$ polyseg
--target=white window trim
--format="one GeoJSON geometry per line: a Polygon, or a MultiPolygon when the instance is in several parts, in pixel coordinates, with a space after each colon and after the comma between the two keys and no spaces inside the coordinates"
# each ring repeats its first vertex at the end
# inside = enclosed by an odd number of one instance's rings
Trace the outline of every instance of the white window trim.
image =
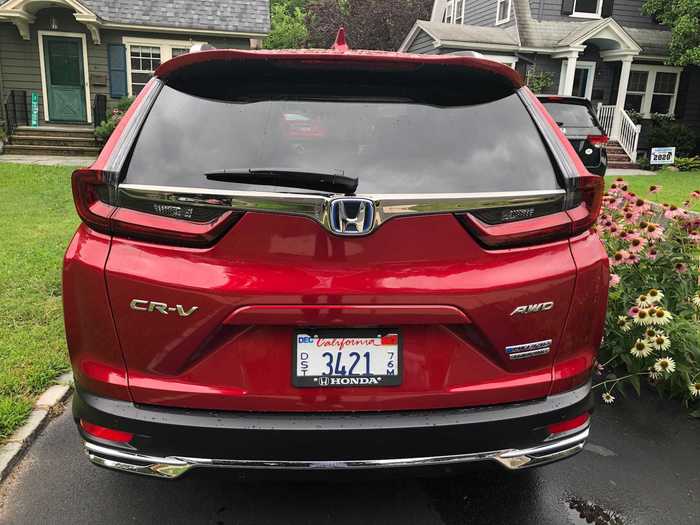
{"type": "Polygon", "coordinates": [[[596,13],[580,12],[576,12],[576,5],[579,0],[575,0],[574,3],[573,12],[569,17],[581,18],[585,18],[598,19],[602,18],[602,8],[603,0],[597,0],[597,6],[596,13]]]}
{"type": "Polygon", "coordinates": [[[496,0],[496,25],[500,25],[509,22],[511,18],[512,4],[512,0],[496,0]],[[507,2],[507,16],[501,20],[499,17],[501,4],[507,2]]]}
{"type": "Polygon", "coordinates": [[[135,37],[131,37],[123,36],[122,41],[126,48],[127,78],[128,96],[133,97],[131,59],[131,46],[140,46],[155,47],[160,48],[161,64],[172,58],[172,48],[178,48],[189,49],[194,45],[207,43],[202,41],[182,40],[154,39],[135,37]]]}
{"type": "Polygon", "coordinates": [[[75,33],[51,31],[43,31],[41,30],[37,32],[38,36],[39,55],[40,61],[44,118],[45,122],[50,122],[49,117],[49,107],[47,91],[47,82],[45,68],[44,45],[43,40],[44,36],[53,36],[77,38],[82,41],[83,73],[84,71],[84,88],[87,123],[93,123],[90,87],[88,57],[87,52],[86,35],[83,33],[75,33]]]}
{"type": "Polygon", "coordinates": [[[461,21],[457,22],[457,15],[456,10],[457,12],[456,4],[457,6],[457,0],[455,0],[454,3],[455,8],[454,9],[454,15],[453,19],[455,24],[460,24],[460,25],[464,24],[464,19],[465,7],[467,0],[462,0],[462,3],[460,16],[460,20],[461,21]]]}
{"type": "Polygon", "coordinates": [[[445,17],[444,18],[445,23],[449,23],[450,24],[454,23],[454,2],[453,0],[449,0],[446,5],[445,17]]]}
{"type": "MultiPolygon", "coordinates": [[[[644,116],[649,116],[651,112],[652,99],[654,94],[654,89],[657,73],[664,72],[676,74],[676,81],[670,103],[668,115],[673,115],[675,112],[681,73],[683,68],[671,66],[632,64],[631,71],[648,71],[646,88],[642,98],[641,113],[644,116]]],[[[640,94],[642,92],[632,91],[631,94],[640,94]]],[[[630,93],[629,89],[626,94],[630,93]]]]}
{"type": "MultiPolygon", "coordinates": [[[[587,69],[589,72],[587,78],[586,91],[584,97],[591,101],[593,87],[595,80],[596,62],[592,61],[584,61],[578,60],[576,63],[576,69],[587,69]]],[[[566,59],[562,60],[560,75],[560,83],[558,93],[561,94],[563,93],[565,79],[568,61],[566,59]]]]}

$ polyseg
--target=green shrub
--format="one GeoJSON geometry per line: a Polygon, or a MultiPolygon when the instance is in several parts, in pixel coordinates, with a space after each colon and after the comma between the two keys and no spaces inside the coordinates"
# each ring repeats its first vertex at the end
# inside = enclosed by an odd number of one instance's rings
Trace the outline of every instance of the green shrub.
{"type": "Polygon", "coordinates": [[[657,118],[650,119],[649,123],[651,127],[648,136],[650,147],[670,147],[675,146],[677,155],[683,157],[690,156],[696,151],[697,145],[697,137],[693,130],[681,123],[669,118],[657,118]]]}
{"type": "Polygon", "coordinates": [[[689,171],[700,170],[700,157],[695,156],[693,157],[676,157],[674,164],[681,172],[689,171]]]}
{"type": "Polygon", "coordinates": [[[537,70],[534,66],[529,68],[528,69],[526,75],[526,85],[534,92],[532,93],[540,94],[547,90],[553,83],[553,76],[549,72],[537,70]]]}
{"type": "MultiPolygon", "coordinates": [[[[700,240],[700,219],[689,214],[682,208],[667,205],[654,207],[628,191],[625,181],[616,181],[604,201],[604,207],[597,226],[610,258],[611,276],[605,335],[599,357],[598,372],[604,379],[595,386],[603,389],[603,399],[609,403],[613,402],[615,392],[625,396],[624,385],[631,385],[638,394],[643,379],[662,395],[679,399],[693,410],[692,415],[700,418],[700,328],[697,323],[700,312],[700,296],[697,257],[700,240]]],[[[700,197],[695,191],[691,198],[700,197]]]]}
{"type": "Polygon", "coordinates": [[[103,142],[107,141],[118,124],[132,103],[133,101],[133,97],[127,97],[121,99],[117,104],[108,118],[101,122],[100,125],[95,128],[95,136],[98,140],[103,142]]]}

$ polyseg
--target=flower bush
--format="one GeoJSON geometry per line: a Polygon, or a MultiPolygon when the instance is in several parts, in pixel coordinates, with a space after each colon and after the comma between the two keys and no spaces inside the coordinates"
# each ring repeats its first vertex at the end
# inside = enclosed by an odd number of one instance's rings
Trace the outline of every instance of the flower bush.
{"type": "Polygon", "coordinates": [[[106,142],[130,106],[133,101],[133,98],[122,98],[119,102],[110,115],[95,128],[95,137],[102,142],[106,142]]]}
{"type": "MultiPolygon", "coordinates": [[[[700,288],[698,284],[698,255],[700,251],[700,217],[691,214],[683,207],[653,204],[631,193],[623,179],[617,179],[606,194],[596,229],[604,242],[610,259],[611,270],[609,299],[605,335],[599,356],[598,373],[601,379],[595,387],[603,389],[602,398],[607,403],[613,403],[617,394],[625,395],[625,385],[630,385],[639,393],[644,382],[655,388],[662,396],[676,398],[695,410],[691,414],[700,418],[700,325],[697,318],[700,313],[700,288]]],[[[653,193],[661,191],[661,187],[651,186],[648,190],[653,193]]],[[[699,191],[691,194],[690,199],[700,199],[699,191]]]]}

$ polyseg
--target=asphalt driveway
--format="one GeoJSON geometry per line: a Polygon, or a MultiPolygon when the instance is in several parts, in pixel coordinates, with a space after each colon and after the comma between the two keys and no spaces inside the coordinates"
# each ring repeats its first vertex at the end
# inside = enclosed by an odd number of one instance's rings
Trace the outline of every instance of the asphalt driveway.
{"type": "Polygon", "coordinates": [[[431,479],[396,478],[387,480],[340,482],[241,481],[231,472],[202,472],[171,482],[112,472],[91,466],[83,453],[68,410],[49,424],[20,465],[0,489],[0,523],[11,525],[81,523],[100,524],[128,523],[187,524],[404,524],[586,524],[700,524],[700,421],[688,418],[674,403],[657,400],[649,393],[645,399],[598,407],[588,449],[572,459],[535,470],[515,473],[481,469],[458,477],[431,479]]]}

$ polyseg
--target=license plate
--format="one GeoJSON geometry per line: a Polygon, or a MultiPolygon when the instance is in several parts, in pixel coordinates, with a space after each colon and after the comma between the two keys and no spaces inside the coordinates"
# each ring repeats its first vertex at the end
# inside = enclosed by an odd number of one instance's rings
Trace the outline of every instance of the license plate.
{"type": "Polygon", "coordinates": [[[293,368],[292,381],[294,386],[301,387],[368,387],[397,386],[401,384],[401,340],[399,331],[394,329],[320,330],[306,329],[296,331],[293,346],[293,368]]]}

